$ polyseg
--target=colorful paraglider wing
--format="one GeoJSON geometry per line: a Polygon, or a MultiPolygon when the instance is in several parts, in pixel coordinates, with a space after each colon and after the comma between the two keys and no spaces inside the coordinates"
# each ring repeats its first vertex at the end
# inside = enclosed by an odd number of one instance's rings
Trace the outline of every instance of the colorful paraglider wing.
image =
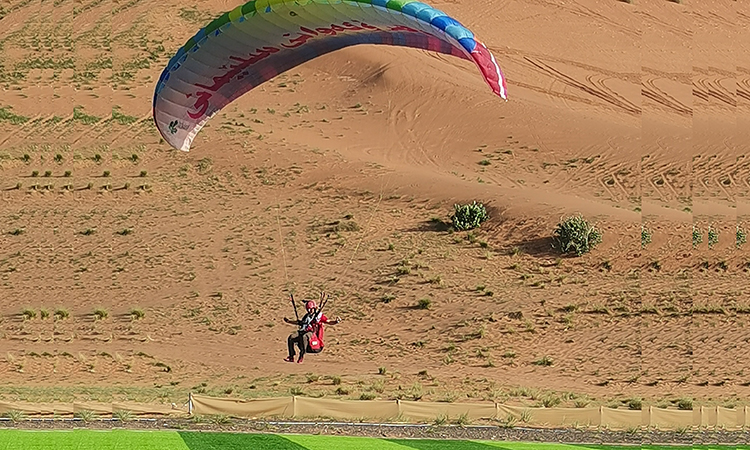
{"type": "Polygon", "coordinates": [[[506,99],[506,82],[494,56],[471,32],[454,19],[424,3],[407,0],[256,0],[240,6],[216,19],[190,39],[171,59],[161,75],[156,87],[153,102],[154,119],[162,136],[173,148],[188,151],[195,136],[210,117],[240,96],[273,77],[318,56],[349,46],[361,44],[379,44],[412,47],[451,55],[473,61],[494,93],[506,99]]]}

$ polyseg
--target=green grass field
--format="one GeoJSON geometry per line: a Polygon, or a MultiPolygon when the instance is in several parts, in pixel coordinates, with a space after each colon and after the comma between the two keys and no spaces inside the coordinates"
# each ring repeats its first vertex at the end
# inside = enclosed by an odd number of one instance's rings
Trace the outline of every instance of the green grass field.
{"type": "MultiPolygon", "coordinates": [[[[614,450],[634,447],[626,447],[537,443],[393,439],[299,435],[243,434],[204,432],[148,431],[133,431],[125,430],[103,431],[78,430],[70,431],[41,431],[1,430],[0,435],[0,450],[32,450],[43,449],[66,450],[215,450],[378,450],[494,450],[498,449],[513,450],[614,450]]],[[[750,450],[750,447],[671,446],[667,447],[643,446],[644,450],[660,450],[686,448],[705,450],[750,450]]]]}

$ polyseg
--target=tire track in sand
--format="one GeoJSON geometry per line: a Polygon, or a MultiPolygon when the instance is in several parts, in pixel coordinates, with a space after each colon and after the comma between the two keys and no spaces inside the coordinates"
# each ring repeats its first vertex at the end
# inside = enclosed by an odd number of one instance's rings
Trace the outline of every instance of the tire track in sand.
{"type": "MultiPolygon", "coordinates": [[[[641,115],[641,108],[607,86],[606,81],[612,77],[599,77],[590,74],[586,76],[586,82],[582,81],[559,70],[540,60],[525,56],[524,60],[533,66],[541,72],[566,85],[576,89],[602,101],[609,105],[632,115],[641,115]]],[[[551,94],[547,89],[545,92],[549,95],[558,96],[558,93],[551,94]]]]}
{"type": "Polygon", "coordinates": [[[657,80],[666,80],[669,74],[659,72],[643,68],[644,75],[642,79],[642,83],[641,92],[642,96],[665,108],[668,111],[673,112],[686,117],[692,117],[693,111],[691,107],[683,103],[670,93],[657,85],[657,80]]]}

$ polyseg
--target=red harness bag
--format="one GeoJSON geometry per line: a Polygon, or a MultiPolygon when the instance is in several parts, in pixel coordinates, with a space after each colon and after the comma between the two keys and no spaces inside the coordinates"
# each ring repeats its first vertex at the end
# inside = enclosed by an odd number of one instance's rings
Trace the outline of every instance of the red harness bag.
{"type": "Polygon", "coordinates": [[[322,323],[319,322],[312,325],[313,330],[308,344],[307,353],[319,353],[323,350],[324,346],[323,339],[324,332],[324,328],[322,323]]]}

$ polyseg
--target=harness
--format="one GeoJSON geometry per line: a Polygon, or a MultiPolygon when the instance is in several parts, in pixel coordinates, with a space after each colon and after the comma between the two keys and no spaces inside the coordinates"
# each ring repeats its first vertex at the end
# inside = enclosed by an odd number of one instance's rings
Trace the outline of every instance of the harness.
{"type": "Polygon", "coordinates": [[[313,331],[313,324],[320,321],[322,317],[322,312],[315,312],[311,313],[306,313],[300,321],[299,330],[301,332],[313,331]]]}

